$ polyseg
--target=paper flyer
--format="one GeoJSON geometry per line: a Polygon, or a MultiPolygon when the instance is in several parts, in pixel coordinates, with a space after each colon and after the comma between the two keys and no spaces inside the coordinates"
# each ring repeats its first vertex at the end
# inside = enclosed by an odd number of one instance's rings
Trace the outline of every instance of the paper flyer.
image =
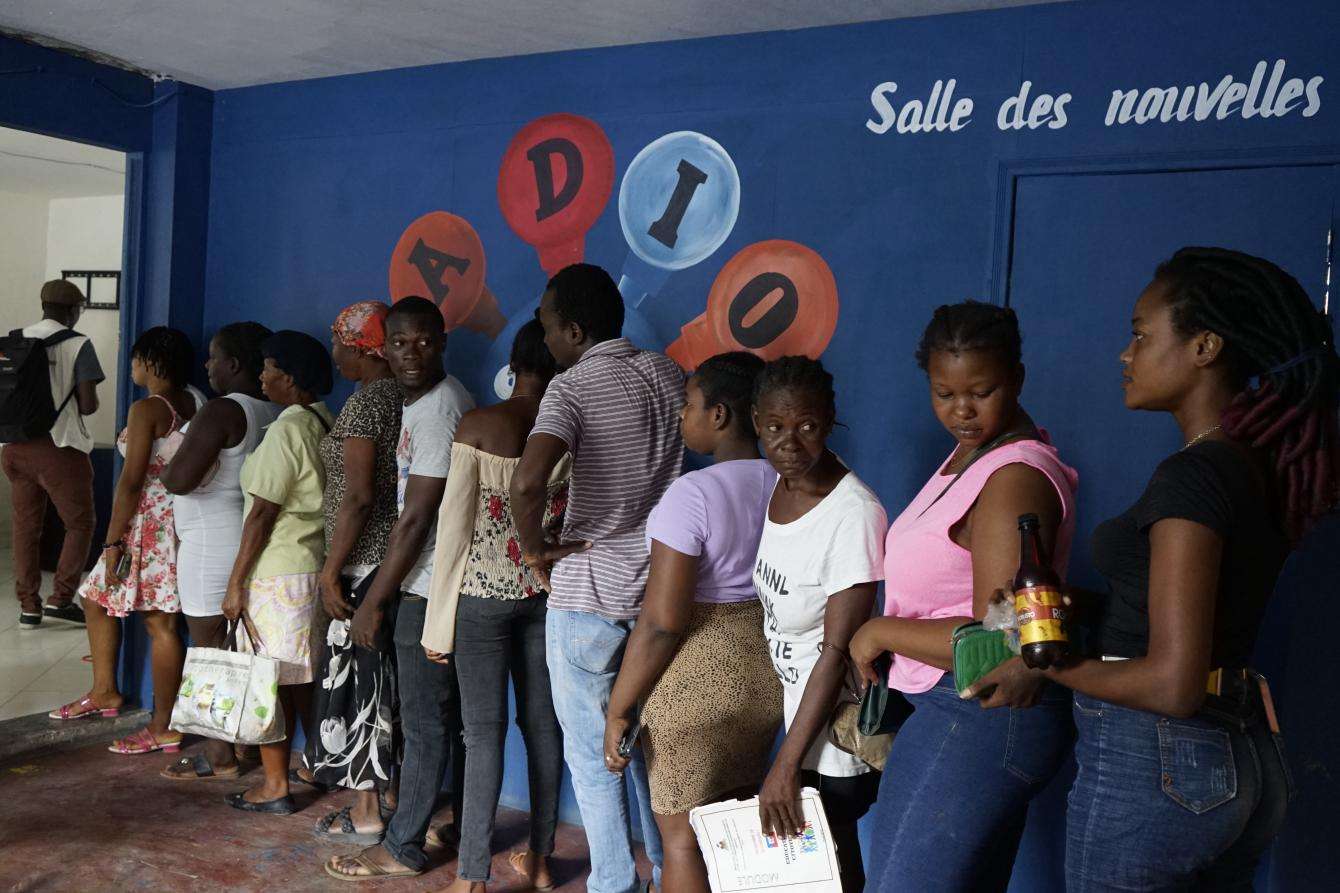
{"type": "Polygon", "coordinates": [[[758,798],[720,802],[694,808],[690,812],[690,820],[706,863],[712,893],[735,893],[739,891],[786,891],[790,893],[841,893],[838,865],[833,844],[818,792],[811,788],[803,788],[800,799],[806,826],[801,837],[778,839],[764,836],[761,830],[758,798]]]}

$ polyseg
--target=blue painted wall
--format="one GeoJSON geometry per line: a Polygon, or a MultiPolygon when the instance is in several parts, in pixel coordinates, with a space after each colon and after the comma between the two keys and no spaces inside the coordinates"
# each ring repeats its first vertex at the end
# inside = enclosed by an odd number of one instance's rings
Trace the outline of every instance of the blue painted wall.
{"type": "MultiPolygon", "coordinates": [[[[703,309],[708,288],[726,260],[747,244],[770,237],[797,240],[820,252],[836,275],[842,311],[825,359],[836,375],[841,419],[851,427],[838,434],[838,450],[896,513],[949,447],[927,408],[923,380],[910,359],[915,340],[935,305],[968,297],[1003,298],[1014,191],[1002,168],[1033,160],[1175,169],[1210,158],[1334,154],[1340,146],[1339,6],[1328,2],[1142,2],[1071,3],[1009,11],[456,64],[221,92],[215,97],[205,330],[247,315],[322,335],[335,310],[356,298],[385,297],[390,250],[409,222],[434,209],[460,214],[475,225],[488,257],[488,283],[505,313],[521,313],[545,283],[533,249],[508,229],[495,197],[499,162],[511,137],[529,120],[554,112],[574,112],[598,121],[613,142],[617,180],[640,148],[666,132],[690,128],[715,138],[733,157],[742,181],[738,223],[724,245],[709,259],[677,274],[641,308],[667,343],[703,309]],[[1287,59],[1287,77],[1322,77],[1319,112],[1283,117],[1104,126],[1112,90],[1249,79],[1256,62],[1287,59]],[[881,120],[869,96],[878,83],[897,82],[894,103],[927,98],[937,80],[956,79],[955,95],[975,100],[970,122],[957,132],[874,134],[865,122],[881,120]],[[1065,128],[999,130],[996,110],[1026,79],[1036,93],[1071,93],[1065,128]]],[[[1291,698],[1284,721],[1299,729],[1293,755],[1306,782],[1271,872],[1275,889],[1308,889],[1340,864],[1308,844],[1328,829],[1337,753],[1320,730],[1327,723],[1291,698]]],[[[1015,890],[1057,889],[1063,784],[1055,786],[1033,817],[1016,872],[1015,890]]],[[[1092,415],[1090,432],[1060,446],[1087,477],[1104,474],[1103,426],[1132,424],[1114,391],[1075,395],[1070,411],[1092,415]]],[[[628,254],[613,198],[586,238],[586,258],[618,272],[628,254]]],[[[488,391],[487,338],[459,329],[451,343],[450,367],[479,394],[488,391]]],[[[1027,345],[1077,363],[1113,363],[1118,330],[1027,345]]],[[[1291,567],[1291,587],[1318,594],[1335,568],[1312,552],[1291,567]]],[[[520,806],[526,799],[520,735],[511,734],[505,800],[520,806]]],[[[1263,643],[1264,662],[1281,664],[1289,650],[1316,648],[1292,627],[1263,643]]],[[[1034,379],[1029,389],[1061,388],[1062,382],[1034,379]]],[[[570,795],[563,815],[575,818],[570,795]]]]}
{"type": "MultiPolygon", "coordinates": [[[[920,331],[935,305],[968,297],[1003,298],[1015,183],[1001,170],[1033,160],[1173,170],[1211,158],[1249,158],[1286,152],[1305,158],[1340,153],[1340,6],[1326,2],[1141,2],[1082,2],[987,13],[453,64],[220,92],[215,97],[204,329],[249,316],[323,336],[336,309],[358,298],[385,298],[390,251],[409,222],[434,209],[459,214],[475,225],[488,256],[488,283],[506,314],[522,312],[546,281],[533,250],[506,226],[495,195],[499,162],[511,137],[529,120],[554,112],[573,112],[598,121],[613,143],[617,179],[641,147],[665,133],[686,128],[712,136],[732,154],[742,182],[738,223],[724,245],[703,263],[678,273],[642,308],[666,344],[703,309],[708,288],[726,260],[749,243],[768,238],[794,239],[820,252],[836,275],[842,310],[825,360],[836,375],[842,421],[836,448],[896,513],[950,447],[927,407],[923,380],[910,358],[920,331]],[[1322,77],[1319,112],[1286,116],[1104,126],[1112,90],[1249,79],[1257,62],[1287,59],[1287,77],[1322,77]],[[970,122],[957,132],[875,134],[865,122],[881,119],[869,97],[877,84],[897,82],[893,103],[927,99],[937,79],[975,103],[970,122]],[[1065,128],[999,130],[996,111],[1026,80],[1039,92],[1070,93],[1065,128]]],[[[1300,706],[1284,717],[1310,749],[1293,753],[1306,779],[1274,867],[1275,889],[1308,889],[1340,867],[1333,853],[1307,844],[1334,826],[1326,803],[1336,795],[1336,751],[1320,731],[1329,720],[1300,706]]],[[[1015,890],[1055,889],[1060,845],[1060,786],[1036,809],[1015,876],[1015,890]]],[[[1114,389],[1075,396],[1070,411],[1092,415],[1090,432],[1060,446],[1086,477],[1104,474],[1102,427],[1131,424],[1114,389]]],[[[1076,333],[1067,339],[1025,345],[1077,364],[1112,363],[1124,332],[1076,333]]],[[[450,368],[479,394],[487,391],[489,339],[460,329],[451,338],[450,368]]],[[[586,239],[586,258],[618,272],[628,253],[613,198],[586,239]]],[[[1291,566],[1292,586],[1318,595],[1334,565],[1314,555],[1291,566]]],[[[505,801],[525,804],[523,749],[512,733],[505,801]]],[[[1267,662],[1310,644],[1295,628],[1264,643],[1267,662]]],[[[1029,389],[1061,389],[1064,382],[1031,379],[1029,389]]],[[[570,795],[563,815],[575,817],[570,795]]]]}

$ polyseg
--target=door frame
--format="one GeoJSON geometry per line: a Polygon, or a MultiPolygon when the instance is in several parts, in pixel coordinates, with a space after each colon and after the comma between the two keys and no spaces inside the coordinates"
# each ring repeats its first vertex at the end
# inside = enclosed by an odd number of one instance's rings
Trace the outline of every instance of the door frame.
{"type": "MultiPolygon", "coordinates": [[[[1319,147],[1285,147],[1255,150],[1066,158],[1044,157],[1002,159],[997,162],[994,226],[984,293],[993,304],[1009,306],[1011,276],[1014,257],[1014,228],[1019,183],[1022,178],[1071,175],[1140,174],[1252,169],[1276,167],[1315,167],[1340,166],[1340,144],[1329,144],[1319,147]]],[[[1340,208],[1332,207],[1331,231],[1340,230],[1340,208]]]]}

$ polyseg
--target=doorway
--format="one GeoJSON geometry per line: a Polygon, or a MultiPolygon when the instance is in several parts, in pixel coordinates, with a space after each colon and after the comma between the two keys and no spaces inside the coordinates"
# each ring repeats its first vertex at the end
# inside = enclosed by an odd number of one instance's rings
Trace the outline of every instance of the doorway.
{"type": "MultiPolygon", "coordinates": [[[[1020,174],[1013,181],[1008,272],[1001,297],[1020,314],[1027,376],[1023,402],[1038,424],[1047,428],[1065,460],[1080,472],[1078,522],[1069,575],[1073,583],[1102,591],[1103,583],[1092,570],[1089,540],[1096,524],[1127,509],[1140,495],[1158,463],[1181,446],[1180,431],[1167,415],[1126,411],[1122,401],[1118,356],[1129,340],[1131,309],[1160,262],[1185,245],[1229,247],[1266,258],[1295,276],[1320,309],[1330,300],[1330,257],[1340,179],[1340,168],[1329,159],[1313,163],[1247,164],[1203,168],[1020,174]]],[[[1340,701],[1330,677],[1330,647],[1322,636],[1333,622],[1332,596],[1340,569],[1340,523],[1321,524],[1286,565],[1260,634],[1254,664],[1270,679],[1299,792],[1272,853],[1257,878],[1258,889],[1311,889],[1313,881],[1329,885],[1340,866],[1340,855],[1323,840],[1340,781],[1323,767],[1336,765],[1340,748],[1329,728],[1340,701]]],[[[1041,855],[1063,828],[1031,828],[1026,845],[1041,855]]],[[[1045,811],[1057,817],[1064,811],[1063,791],[1049,791],[1045,811]]],[[[1060,890],[1059,872],[1051,879],[1060,890]]]]}
{"type": "MultiPolygon", "coordinates": [[[[106,379],[98,386],[99,410],[82,420],[92,439],[97,515],[96,547],[109,514],[120,383],[119,368],[127,154],[0,126],[0,324],[5,332],[31,324],[42,318],[38,291],[45,280],[65,278],[77,283],[87,300],[76,329],[90,338],[106,379]]],[[[8,479],[0,474],[0,721],[50,710],[85,695],[92,681],[84,626],[46,617],[37,628],[20,629],[14,590],[12,539],[12,502],[8,479]]],[[[42,549],[44,599],[51,593],[54,558],[62,533],[51,509],[42,549]]]]}

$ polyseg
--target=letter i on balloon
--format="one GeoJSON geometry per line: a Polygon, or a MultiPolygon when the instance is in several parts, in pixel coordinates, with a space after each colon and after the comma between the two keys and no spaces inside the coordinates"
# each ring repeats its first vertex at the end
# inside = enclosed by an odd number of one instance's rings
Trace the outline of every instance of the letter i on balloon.
{"type": "Polygon", "coordinates": [[[682,327],[680,336],[665,350],[685,371],[693,370],[704,360],[721,352],[747,350],[768,361],[787,355],[804,355],[817,359],[827,347],[835,331],[839,308],[836,280],[830,268],[819,254],[801,243],[786,240],[769,240],[748,245],[726,263],[710,288],[706,312],[682,327]]]}
{"type": "Polygon", "coordinates": [[[463,218],[445,211],[435,211],[418,218],[406,228],[393,250],[389,270],[389,295],[393,302],[411,295],[426,297],[434,301],[441,310],[447,330],[464,327],[493,338],[503,329],[507,321],[500,311],[495,297],[485,285],[486,260],[481,240],[471,224],[463,218]]]}
{"type": "Polygon", "coordinates": [[[697,264],[712,254],[730,235],[738,215],[740,199],[739,175],[731,157],[719,143],[702,133],[681,131],[663,135],[643,148],[630,163],[621,182],[618,205],[621,226],[630,250],[618,287],[631,309],[638,309],[645,299],[659,292],[671,272],[697,264]]]}

